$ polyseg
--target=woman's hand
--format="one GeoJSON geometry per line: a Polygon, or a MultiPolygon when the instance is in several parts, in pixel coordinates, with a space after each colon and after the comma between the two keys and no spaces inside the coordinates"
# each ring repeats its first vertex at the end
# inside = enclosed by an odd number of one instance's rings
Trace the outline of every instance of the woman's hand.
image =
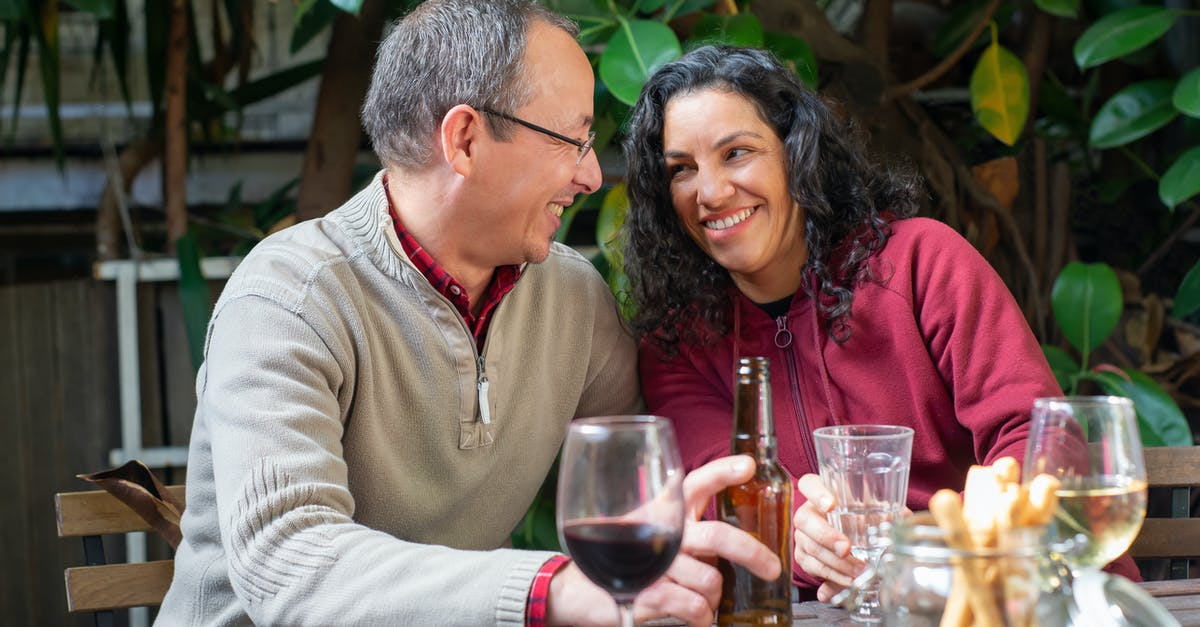
{"type": "Polygon", "coordinates": [[[850,539],[828,523],[827,514],[836,506],[835,498],[818,475],[809,473],[797,480],[797,488],[807,501],[796,510],[793,522],[794,530],[795,563],[805,572],[824,581],[817,591],[819,601],[827,602],[836,594],[850,585],[852,581],[865,567],[865,563],[851,555],[850,539]]]}

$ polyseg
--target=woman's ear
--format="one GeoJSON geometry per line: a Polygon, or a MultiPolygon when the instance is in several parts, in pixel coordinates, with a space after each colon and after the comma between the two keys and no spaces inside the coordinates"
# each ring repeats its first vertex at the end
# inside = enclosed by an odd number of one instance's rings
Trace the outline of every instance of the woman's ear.
{"type": "Polygon", "coordinates": [[[439,127],[439,138],[443,159],[461,176],[467,176],[474,167],[480,146],[480,142],[493,141],[490,132],[483,128],[484,124],[482,113],[470,106],[464,104],[453,107],[445,114],[439,127]]]}

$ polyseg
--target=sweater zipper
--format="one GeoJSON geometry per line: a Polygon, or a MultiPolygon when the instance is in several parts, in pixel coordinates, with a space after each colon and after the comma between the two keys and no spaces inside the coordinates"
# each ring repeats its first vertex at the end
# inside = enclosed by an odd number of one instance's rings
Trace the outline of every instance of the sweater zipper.
{"type": "Polygon", "coordinates": [[[490,410],[488,398],[489,381],[485,369],[483,355],[477,352],[476,356],[477,364],[477,385],[480,413],[480,417],[483,424],[490,424],[490,410]]]}
{"type": "Polygon", "coordinates": [[[793,345],[793,335],[787,327],[787,314],[776,317],[777,331],[774,339],[776,347],[784,352],[789,377],[788,384],[790,391],[790,395],[801,429],[801,441],[809,462],[815,470],[817,466],[816,455],[812,439],[812,430],[805,413],[800,395],[798,368],[795,361],[793,345]]]}

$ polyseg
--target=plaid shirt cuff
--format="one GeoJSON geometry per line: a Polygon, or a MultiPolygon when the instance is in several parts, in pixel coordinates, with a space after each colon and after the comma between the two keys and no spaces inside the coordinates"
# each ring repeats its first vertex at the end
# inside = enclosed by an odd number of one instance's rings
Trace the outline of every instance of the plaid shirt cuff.
{"type": "Polygon", "coordinates": [[[526,623],[527,627],[544,627],[546,623],[546,617],[548,596],[551,579],[558,571],[570,561],[568,557],[561,555],[556,555],[544,563],[534,578],[530,591],[527,604],[526,623]]]}

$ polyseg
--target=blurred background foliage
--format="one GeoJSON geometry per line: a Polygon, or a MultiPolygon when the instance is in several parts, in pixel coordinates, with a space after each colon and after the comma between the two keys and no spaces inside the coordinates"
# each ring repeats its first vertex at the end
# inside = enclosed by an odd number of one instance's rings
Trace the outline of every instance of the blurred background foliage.
{"type": "MultiPolygon", "coordinates": [[[[918,170],[930,191],[921,212],[956,227],[984,254],[1014,293],[1066,391],[1120,393],[1137,398],[1146,444],[1190,444],[1200,417],[1200,105],[1200,10],[1186,0],[753,0],[544,0],[549,7],[576,20],[596,75],[596,145],[605,173],[605,188],[566,210],[558,238],[586,250],[628,309],[616,237],[626,208],[619,143],[628,110],[649,73],[695,46],[709,42],[768,47],[835,104],[885,160],[918,170]]],[[[387,24],[420,0],[297,0],[289,45],[294,53],[320,36],[329,38],[324,56],[251,79],[249,69],[256,47],[252,28],[264,1],[0,0],[0,86],[8,85],[10,119],[0,122],[15,130],[26,83],[37,81],[45,104],[54,156],[64,168],[59,109],[59,18],[64,11],[90,14],[97,22],[94,65],[112,72],[127,106],[134,106],[126,78],[133,64],[145,65],[152,118],[130,142],[104,147],[108,178],[96,210],[96,259],[167,253],[191,266],[201,255],[241,254],[266,234],[299,220],[324,214],[366,181],[377,165],[359,158],[365,147],[356,117],[375,47],[387,24]],[[239,185],[229,189],[225,206],[199,211],[165,198],[186,188],[185,171],[162,158],[167,237],[148,243],[121,198],[139,172],[163,156],[198,143],[238,146],[242,110],[309,80],[320,81],[303,167],[294,178],[263,198],[244,198],[239,185]],[[208,33],[196,30],[196,11],[208,11],[208,33]],[[143,40],[144,58],[132,58],[131,37],[143,40]]],[[[513,534],[516,544],[546,545],[554,534],[543,514],[513,534]]],[[[207,288],[196,284],[188,306],[198,333],[207,317],[207,288]]]]}

